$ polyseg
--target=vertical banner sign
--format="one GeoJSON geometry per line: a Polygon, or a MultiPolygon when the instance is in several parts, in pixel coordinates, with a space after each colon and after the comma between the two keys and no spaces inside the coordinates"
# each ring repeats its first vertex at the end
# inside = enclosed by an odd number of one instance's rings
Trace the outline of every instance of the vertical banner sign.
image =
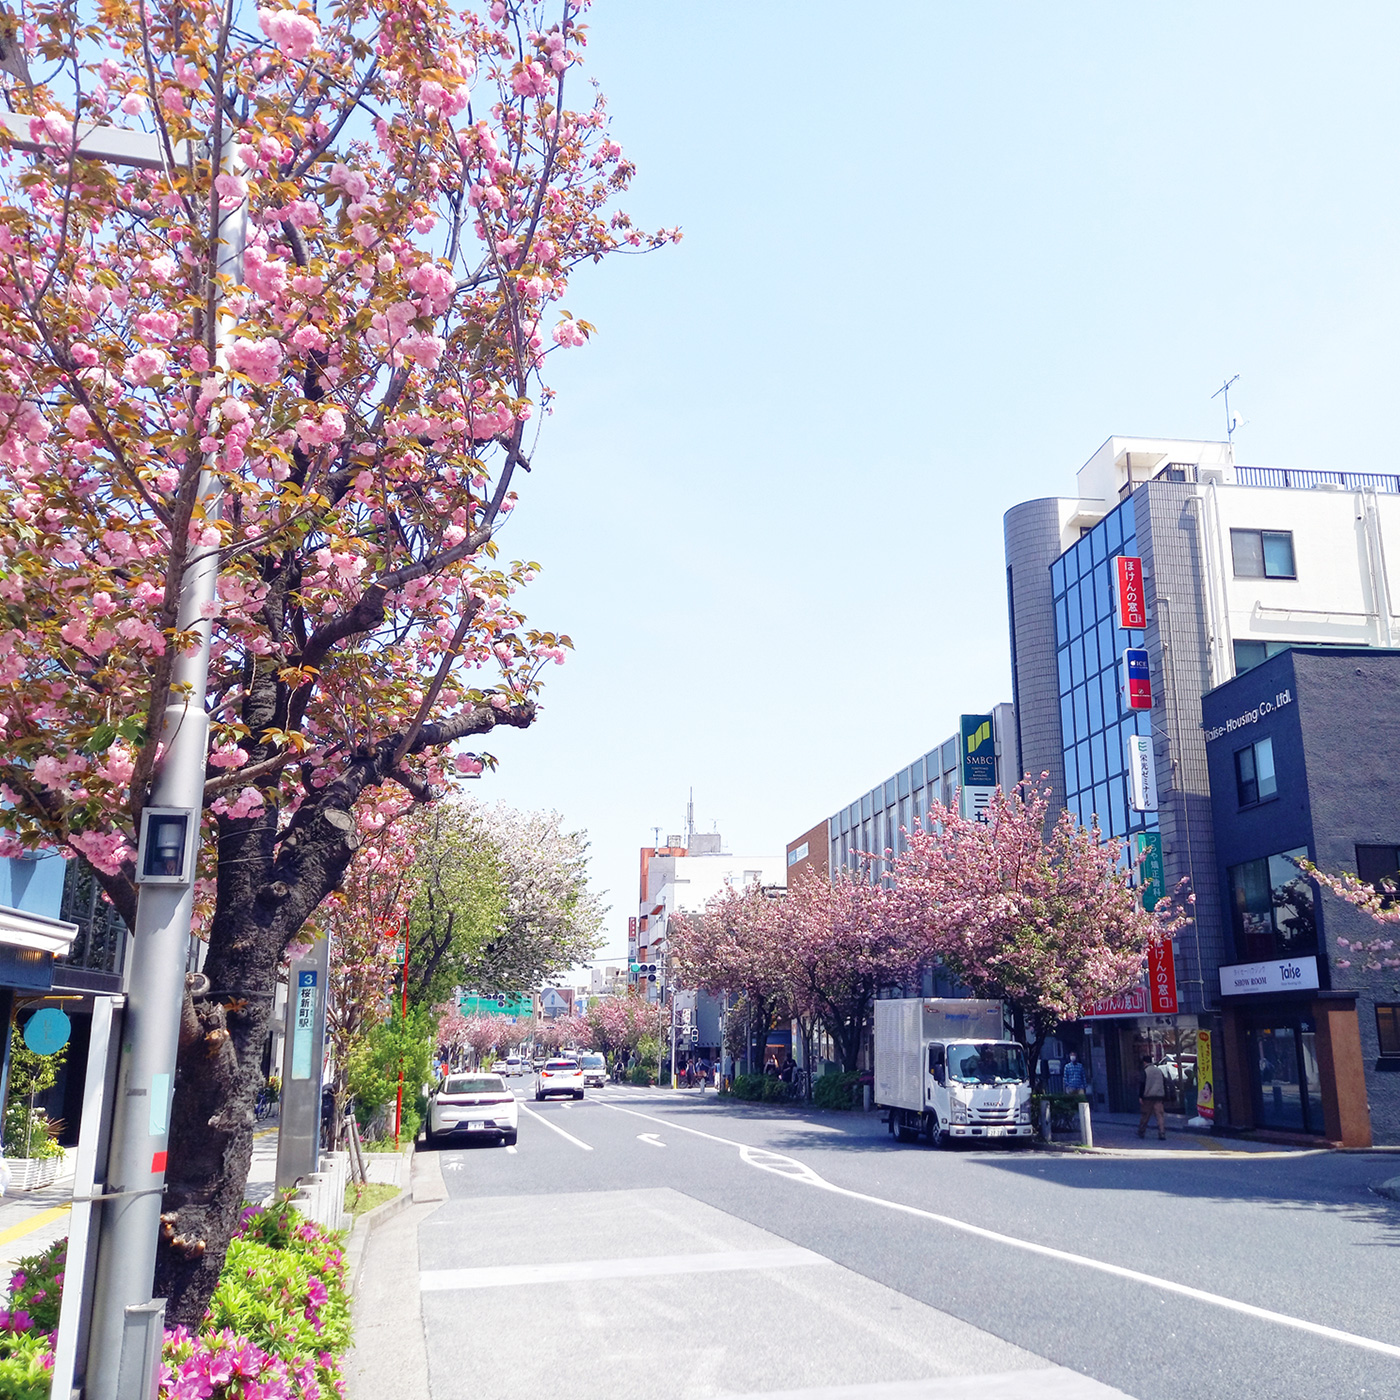
{"type": "Polygon", "coordinates": [[[1145,649],[1129,648],[1122,653],[1122,673],[1124,697],[1127,708],[1135,710],[1144,710],[1152,708],[1152,693],[1148,653],[1145,649]]]}
{"type": "Polygon", "coordinates": [[[1115,596],[1117,623],[1119,628],[1129,630],[1143,630],[1146,626],[1145,599],[1143,589],[1142,560],[1138,557],[1117,556],[1115,562],[1115,596]]]}
{"type": "Polygon", "coordinates": [[[1148,831],[1136,834],[1134,842],[1139,861],[1137,867],[1137,880],[1141,905],[1145,911],[1151,912],[1165,893],[1165,879],[1162,852],[1161,835],[1159,831],[1148,831]]]}
{"type": "Polygon", "coordinates": [[[1200,1029],[1197,1033],[1197,1115],[1204,1120],[1214,1121],[1213,1063],[1211,1032],[1200,1029]]]}
{"type": "Polygon", "coordinates": [[[962,795],[962,815],[969,819],[983,818],[997,785],[996,745],[991,714],[961,716],[961,759],[960,772],[962,795]]]}
{"type": "Polygon", "coordinates": [[[297,973],[296,999],[293,1011],[293,1044],[292,1077],[296,1079],[310,1079],[312,1071],[312,1056],[316,1025],[317,973],[314,969],[303,969],[297,973]]]}
{"type": "Polygon", "coordinates": [[[1150,1006],[1153,1014],[1175,1014],[1178,1010],[1173,947],[1171,939],[1153,940],[1148,946],[1148,977],[1150,1006]]]}
{"type": "Polygon", "coordinates": [[[1151,739],[1147,735],[1127,735],[1125,742],[1129,782],[1130,806],[1136,812],[1149,812],[1158,810],[1158,799],[1155,772],[1155,761],[1151,739]]]}

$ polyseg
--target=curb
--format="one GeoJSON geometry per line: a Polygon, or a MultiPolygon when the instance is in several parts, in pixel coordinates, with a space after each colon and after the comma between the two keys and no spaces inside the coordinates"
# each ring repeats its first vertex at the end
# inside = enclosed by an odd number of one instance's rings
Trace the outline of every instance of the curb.
{"type": "MultiPolygon", "coordinates": [[[[399,1195],[356,1218],[345,1247],[346,1271],[346,1294],[352,1298],[358,1290],[360,1276],[370,1235],[382,1225],[414,1203],[412,1187],[400,1188],[399,1195]]],[[[415,1149],[409,1160],[409,1170],[411,1175],[413,1155],[417,1155],[415,1149]]]]}
{"type": "Polygon", "coordinates": [[[1400,1175],[1389,1179],[1373,1188],[1377,1194],[1394,1201],[1400,1201],[1400,1175]]]}

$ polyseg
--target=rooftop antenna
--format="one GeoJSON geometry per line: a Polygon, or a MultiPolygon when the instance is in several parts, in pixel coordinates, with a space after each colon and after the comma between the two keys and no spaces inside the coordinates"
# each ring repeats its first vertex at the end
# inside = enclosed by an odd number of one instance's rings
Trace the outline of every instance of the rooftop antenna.
{"type": "Polygon", "coordinates": [[[693,842],[694,831],[693,800],[693,785],[689,790],[689,797],[687,807],[687,849],[693,842]]]}
{"type": "Polygon", "coordinates": [[[657,825],[653,827],[654,835],[654,848],[659,848],[659,836],[661,828],[657,825]]]}
{"type": "Polygon", "coordinates": [[[1227,426],[1227,443],[1233,448],[1233,432],[1244,425],[1243,421],[1230,412],[1228,391],[1238,380],[1241,375],[1237,374],[1223,382],[1221,387],[1212,395],[1212,399],[1223,395],[1226,422],[1227,426]]]}

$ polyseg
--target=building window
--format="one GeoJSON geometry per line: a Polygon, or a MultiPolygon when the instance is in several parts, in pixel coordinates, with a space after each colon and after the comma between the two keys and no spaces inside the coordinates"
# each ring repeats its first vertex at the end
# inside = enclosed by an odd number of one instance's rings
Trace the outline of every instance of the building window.
{"type": "Polygon", "coordinates": [[[1380,1055],[1389,1058],[1400,1058],[1400,1004],[1377,1004],[1375,1009],[1380,1055]]]}
{"type": "Polygon", "coordinates": [[[1252,806],[1277,796],[1277,787],[1271,738],[1265,738],[1235,752],[1235,762],[1239,807],[1252,806]]]}
{"type": "Polygon", "coordinates": [[[1317,952],[1317,939],[1314,892],[1292,860],[1309,856],[1307,848],[1302,847],[1231,867],[1228,871],[1237,954],[1244,962],[1301,956],[1317,952]]]}
{"type": "Polygon", "coordinates": [[[1292,531],[1246,530],[1231,529],[1230,533],[1234,573],[1235,577],[1292,579],[1296,577],[1292,531]]]}
{"type": "MultiPolygon", "coordinates": [[[[1392,890],[1400,890],[1400,848],[1389,845],[1357,845],[1355,849],[1358,877],[1379,890],[1383,886],[1392,890]]],[[[1393,893],[1382,900],[1383,907],[1389,907],[1398,901],[1393,893]]]]}
{"type": "Polygon", "coordinates": [[[1296,644],[1289,641],[1235,640],[1233,644],[1235,674],[1240,675],[1252,669],[1272,657],[1296,644]]]}

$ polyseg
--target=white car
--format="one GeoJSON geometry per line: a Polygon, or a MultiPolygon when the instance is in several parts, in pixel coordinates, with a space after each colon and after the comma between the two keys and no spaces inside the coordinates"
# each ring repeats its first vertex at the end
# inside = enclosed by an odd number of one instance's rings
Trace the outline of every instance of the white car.
{"type": "Polygon", "coordinates": [[[505,1074],[514,1076],[524,1073],[524,1066],[522,1060],[517,1056],[509,1056],[506,1062],[505,1074]]]}
{"type": "Polygon", "coordinates": [[[585,1053],[580,1060],[585,1087],[601,1087],[605,1085],[607,1080],[607,1073],[605,1057],[601,1054],[595,1053],[585,1053]]]}
{"type": "Polygon", "coordinates": [[[437,1146],[449,1137],[468,1139],[493,1138],[508,1146],[516,1144],[518,1129],[518,1103],[500,1075],[492,1073],[451,1074],[437,1084],[429,1099],[427,1130],[428,1144],[437,1146]]]}
{"type": "Polygon", "coordinates": [[[535,1100],[540,1101],[553,1094],[567,1093],[578,1099],[583,1099],[585,1086],[584,1072],[577,1060],[561,1059],[549,1059],[539,1070],[536,1077],[535,1100]]]}

